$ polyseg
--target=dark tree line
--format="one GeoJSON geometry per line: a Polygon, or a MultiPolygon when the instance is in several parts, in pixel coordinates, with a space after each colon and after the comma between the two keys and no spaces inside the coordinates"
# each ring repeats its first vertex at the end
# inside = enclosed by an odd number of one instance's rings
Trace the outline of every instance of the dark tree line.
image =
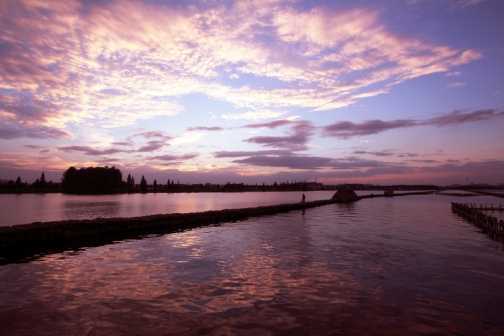
{"type": "MultiPolygon", "coordinates": [[[[166,184],[158,183],[156,179],[150,185],[142,174],[140,184],[135,184],[135,179],[129,173],[126,181],[122,181],[122,173],[117,167],[91,167],[78,169],[71,167],[64,172],[61,183],[46,182],[45,172],[33,183],[22,182],[21,177],[0,185],[0,192],[4,193],[25,192],[58,192],[61,188],[65,193],[76,194],[99,194],[147,192],[166,192],[170,193],[191,192],[234,192],[257,191],[304,191],[317,189],[322,190],[334,190],[336,186],[324,186],[320,184],[303,182],[275,182],[271,185],[261,184],[250,185],[241,183],[227,183],[223,185],[206,183],[207,184],[187,184],[168,179],[166,184]]],[[[385,186],[354,184],[347,185],[355,190],[385,190],[389,188],[396,190],[435,190],[438,186],[426,185],[403,185],[385,186]]]]}
{"type": "Polygon", "coordinates": [[[95,167],[81,168],[78,170],[71,166],[63,175],[61,185],[62,188],[65,193],[76,194],[109,194],[119,192],[123,188],[122,176],[122,172],[115,167],[105,167],[95,167]]]}
{"type": "Polygon", "coordinates": [[[45,174],[46,173],[42,172],[41,177],[31,184],[27,182],[22,182],[21,178],[19,175],[16,180],[10,180],[4,184],[0,184],[0,192],[5,192],[9,193],[13,192],[20,193],[29,192],[27,193],[50,192],[58,192],[60,187],[60,183],[55,183],[51,181],[46,181],[45,174]]]}

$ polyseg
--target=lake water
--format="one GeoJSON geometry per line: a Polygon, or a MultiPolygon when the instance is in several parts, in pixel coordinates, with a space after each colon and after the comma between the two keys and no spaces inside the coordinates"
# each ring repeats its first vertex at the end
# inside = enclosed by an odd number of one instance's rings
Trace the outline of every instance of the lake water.
{"type": "MultiPolygon", "coordinates": [[[[302,192],[248,192],[246,193],[178,193],[172,194],[164,193],[104,195],[94,195],[90,196],[82,195],[46,194],[0,194],[0,226],[7,226],[37,222],[57,221],[75,219],[85,219],[119,217],[132,217],[158,214],[195,212],[272,205],[283,203],[295,203],[301,200],[302,192]]],[[[306,201],[329,199],[334,195],[335,191],[305,191],[306,201]]],[[[382,194],[382,191],[356,191],[357,195],[382,194]]],[[[408,191],[397,191],[398,195],[408,191]]]]}
{"type": "MultiPolygon", "coordinates": [[[[302,192],[250,192],[246,193],[163,193],[104,195],[91,195],[93,196],[56,194],[36,194],[0,195],[0,226],[7,226],[19,224],[26,224],[38,221],[42,222],[75,219],[85,219],[119,217],[131,217],[151,215],[155,214],[182,213],[272,205],[283,203],[293,203],[301,201],[302,192]]],[[[335,191],[305,191],[306,201],[311,201],[331,198],[335,191]]]]}
{"type": "MultiPolygon", "coordinates": [[[[450,201],[464,202],[467,198],[428,195],[367,199],[349,204],[334,204],[298,211],[172,233],[120,241],[96,247],[84,247],[59,253],[46,253],[23,263],[13,263],[0,266],[0,335],[189,335],[204,334],[227,335],[292,335],[445,334],[496,335],[504,333],[504,244],[491,240],[472,225],[451,211],[450,201]]],[[[274,193],[243,193],[233,194],[180,194],[172,199],[184,197],[188,205],[179,204],[176,212],[205,210],[208,206],[229,208],[267,204],[289,203],[288,199],[299,201],[301,193],[279,193],[274,200],[274,193]]],[[[155,195],[124,195],[138,198],[160,213],[169,209],[152,205],[152,200],[175,196],[159,194],[155,195]]],[[[500,199],[477,195],[470,200],[479,203],[498,203],[500,199]]],[[[130,205],[133,209],[117,212],[114,217],[126,213],[142,214],[141,206],[130,205]]],[[[324,192],[307,193],[307,199],[327,198],[324,192]]],[[[107,198],[93,197],[100,202],[114,202],[107,198]]]]}

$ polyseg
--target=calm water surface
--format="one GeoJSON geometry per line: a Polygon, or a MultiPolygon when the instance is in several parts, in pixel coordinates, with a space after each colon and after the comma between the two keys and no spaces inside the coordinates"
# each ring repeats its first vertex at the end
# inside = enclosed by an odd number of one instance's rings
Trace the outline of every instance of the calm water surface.
{"type": "MultiPolygon", "coordinates": [[[[8,194],[0,195],[0,226],[7,226],[19,224],[26,224],[38,221],[42,222],[75,219],[85,219],[119,217],[131,217],[170,213],[183,213],[236,208],[240,208],[300,202],[302,192],[249,192],[247,193],[186,193],[170,194],[164,193],[105,195],[94,195],[90,196],[82,195],[48,194],[8,194]]],[[[335,191],[314,191],[305,193],[307,201],[311,201],[331,198],[335,191]]],[[[360,193],[368,193],[364,191],[360,193]]]]}
{"type": "MultiPolygon", "coordinates": [[[[364,335],[369,334],[400,335],[411,334],[498,335],[504,333],[504,244],[490,240],[476,228],[451,211],[449,202],[463,198],[431,195],[368,199],[351,204],[336,204],[300,211],[162,235],[152,235],[142,239],[122,241],[107,245],[44,255],[33,261],[0,266],[0,335],[189,335],[204,334],[227,335],[364,335]]],[[[477,202],[496,198],[473,197],[477,202]]]]}

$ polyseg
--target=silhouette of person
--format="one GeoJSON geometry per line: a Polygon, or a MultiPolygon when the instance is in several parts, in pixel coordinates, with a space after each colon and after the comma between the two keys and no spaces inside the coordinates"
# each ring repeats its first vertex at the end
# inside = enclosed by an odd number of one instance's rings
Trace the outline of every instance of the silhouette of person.
{"type": "Polygon", "coordinates": [[[305,196],[303,192],[302,199],[302,203],[305,203],[305,196]]]}

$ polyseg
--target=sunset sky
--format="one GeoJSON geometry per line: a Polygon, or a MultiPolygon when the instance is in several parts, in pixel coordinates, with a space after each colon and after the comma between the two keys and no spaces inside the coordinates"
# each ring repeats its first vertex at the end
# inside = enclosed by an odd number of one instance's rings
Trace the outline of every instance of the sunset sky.
{"type": "Polygon", "coordinates": [[[354,182],[379,184],[400,183],[466,184],[466,178],[475,183],[504,183],[504,0],[430,0],[338,1],[254,0],[244,1],[204,0],[116,0],[50,0],[6,0],[0,3],[0,179],[16,179],[32,182],[44,171],[48,180],[59,181],[67,167],[116,166],[139,181],[143,174],[149,183],[174,179],[184,183],[267,183],[290,181],[316,181],[331,184],[354,182]]]}

